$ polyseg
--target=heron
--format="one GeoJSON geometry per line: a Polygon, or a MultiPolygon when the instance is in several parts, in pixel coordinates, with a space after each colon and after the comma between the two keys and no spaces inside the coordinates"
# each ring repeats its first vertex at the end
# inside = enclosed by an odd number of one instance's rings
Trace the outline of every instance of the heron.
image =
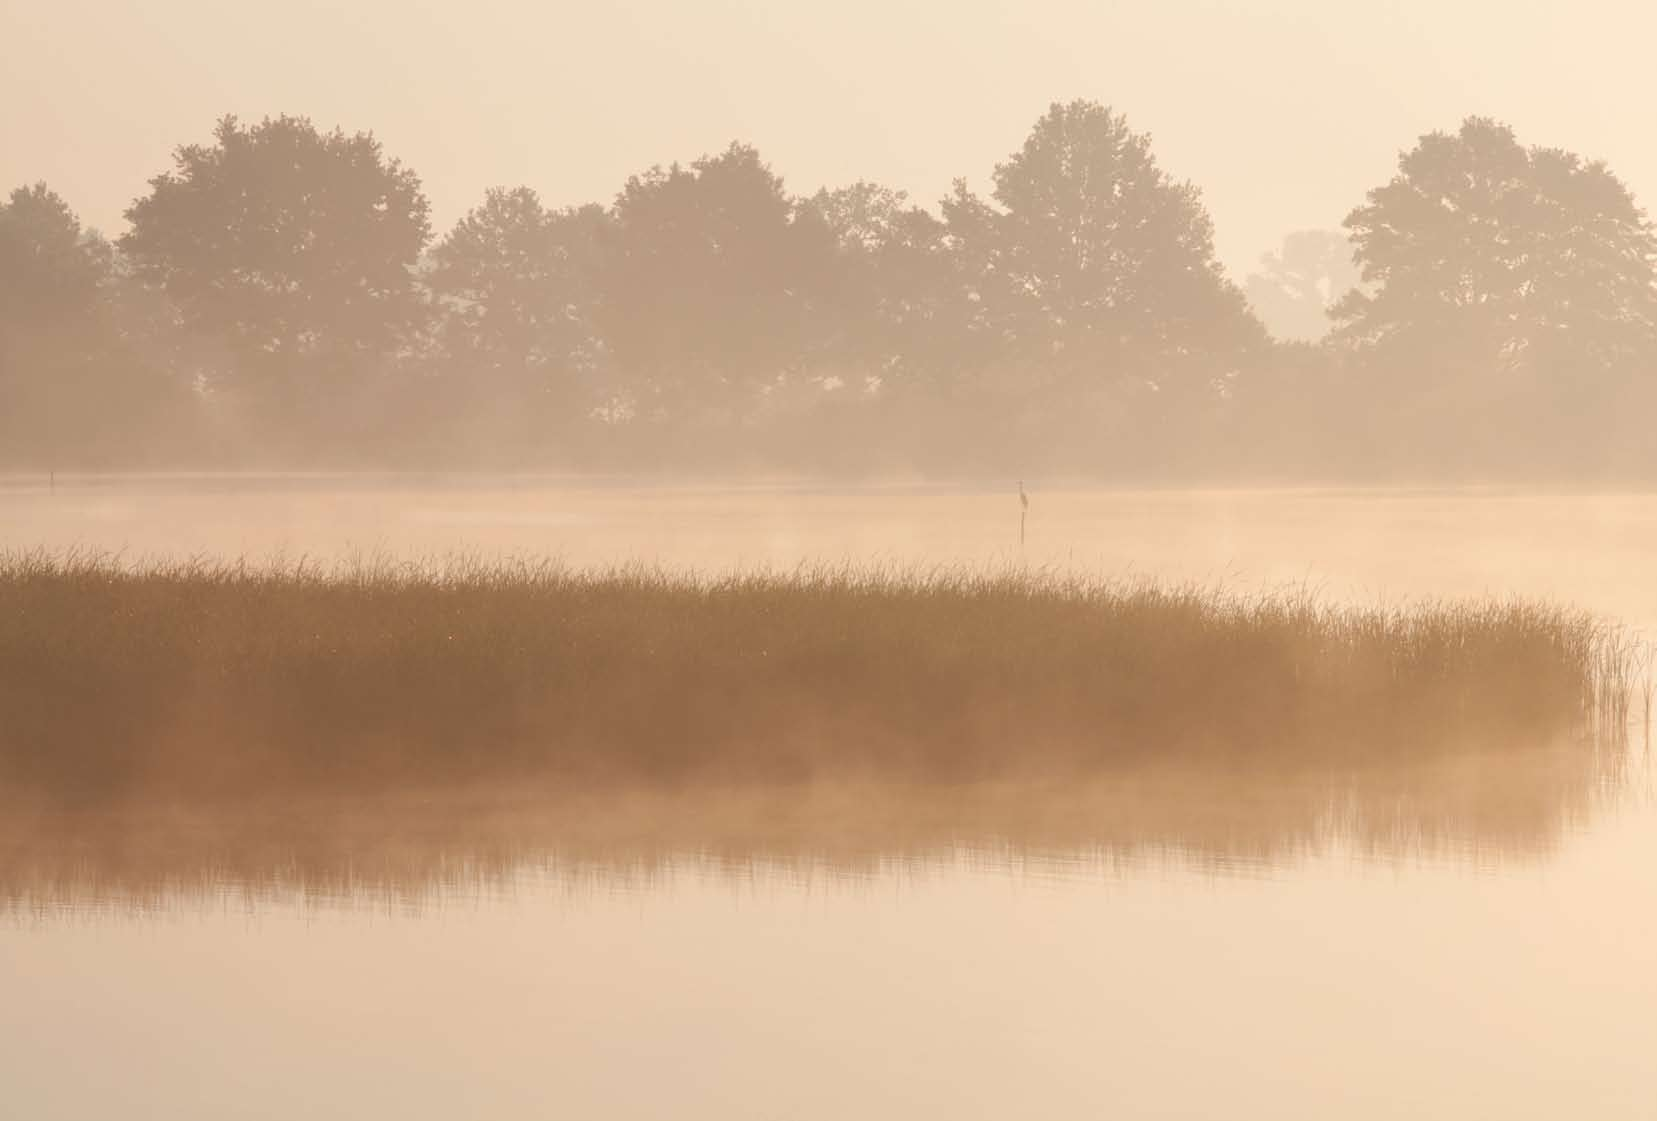
{"type": "Polygon", "coordinates": [[[1018,490],[1021,503],[1020,542],[1022,548],[1025,542],[1025,527],[1029,505],[1029,498],[1025,490],[1022,478],[1018,483],[1018,490]]]}

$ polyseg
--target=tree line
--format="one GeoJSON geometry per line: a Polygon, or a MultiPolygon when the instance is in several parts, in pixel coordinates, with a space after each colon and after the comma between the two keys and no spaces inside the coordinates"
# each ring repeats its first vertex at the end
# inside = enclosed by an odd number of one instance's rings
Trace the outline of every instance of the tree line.
{"type": "Polygon", "coordinates": [[[1200,191],[1160,167],[1149,138],[1111,108],[1083,101],[1052,105],[978,193],[963,179],[932,209],[870,181],[799,196],[746,144],[631,176],[610,203],[553,209],[531,187],[496,188],[439,237],[418,177],[365,133],[323,132],[305,118],[221,119],[210,143],[184,146],[127,211],[129,230],[113,242],[84,229],[69,205],[43,184],[18,188],[0,206],[0,465],[13,468],[191,466],[677,469],[1070,473],[1136,481],[1185,478],[1499,477],[1532,473],[1649,473],[1657,464],[1639,420],[1657,400],[1657,234],[1629,190],[1605,165],[1562,150],[1523,146],[1509,127],[1481,117],[1421,138],[1336,230],[1296,232],[1240,286],[1224,273],[1200,191]]]}

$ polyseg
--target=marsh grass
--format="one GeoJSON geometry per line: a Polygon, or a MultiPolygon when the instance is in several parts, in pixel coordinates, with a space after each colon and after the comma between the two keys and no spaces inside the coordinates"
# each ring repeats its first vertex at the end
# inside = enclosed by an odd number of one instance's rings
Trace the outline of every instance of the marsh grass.
{"type": "Polygon", "coordinates": [[[1571,609],[1521,602],[1429,603],[1394,609],[1333,608],[1302,592],[1242,596],[1215,589],[1090,580],[1049,572],[849,567],[706,575],[639,567],[576,571],[543,561],[356,562],[324,568],[304,561],[127,563],[105,555],[33,552],[0,556],[0,785],[13,797],[86,801],[393,790],[506,783],[550,789],[879,780],[949,783],[1091,775],[1173,763],[1215,774],[1405,766],[1449,756],[1616,742],[1629,717],[1641,654],[1625,632],[1571,609]]]}

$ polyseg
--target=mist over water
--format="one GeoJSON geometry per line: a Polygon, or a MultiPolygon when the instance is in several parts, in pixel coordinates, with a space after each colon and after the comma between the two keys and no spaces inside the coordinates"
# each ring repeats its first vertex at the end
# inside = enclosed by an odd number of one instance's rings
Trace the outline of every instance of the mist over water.
{"type": "MultiPolygon", "coordinates": [[[[1650,767],[1638,729],[1627,756],[1563,746],[1348,773],[1136,769],[1093,785],[598,794],[549,800],[518,789],[257,800],[250,804],[11,810],[0,830],[0,1073],[18,1116],[444,1117],[491,1114],[600,1117],[1085,1116],[1642,1117],[1657,1040],[1648,1011],[1657,998],[1648,871],[1657,846],[1650,767]]],[[[1263,590],[1292,586],[1360,607],[1490,595],[1573,604],[1640,630],[1657,626],[1657,595],[1644,563],[1657,549],[1657,499],[1638,493],[1496,489],[1208,491],[1102,489],[1030,478],[1022,544],[1016,478],[964,484],[581,480],[546,476],[237,475],[29,475],[0,477],[0,550],[106,550],[128,563],[169,560],[556,558],[574,570],[639,563],[698,574],[840,563],[1040,570],[1263,590]]]]}
{"type": "MultiPolygon", "coordinates": [[[[296,803],[221,815],[199,810],[10,822],[0,866],[7,1001],[0,1016],[11,1098],[48,1117],[174,1101],[187,1084],[194,1115],[347,1116],[389,1108],[408,1118],[521,1110],[616,1117],[837,1116],[860,1109],[989,1117],[1042,1114],[1393,1116],[1406,1098],[1425,1116],[1640,1116],[1657,960],[1636,932],[1652,920],[1644,885],[1657,840],[1649,771],[1639,751],[1610,772],[1580,754],[1511,755],[1414,776],[1384,767],[1352,783],[1145,773],[1095,789],[666,795],[551,805],[514,796],[296,803]],[[100,1079],[69,1079],[50,1047],[100,1055],[100,1079]],[[162,1007],[168,1031],[139,1030],[162,1007]],[[210,1070],[183,1056],[219,1052],[210,1070]]],[[[1655,509],[1646,496],[1452,492],[1133,493],[1033,487],[1026,548],[1017,551],[1017,495],[1008,488],[574,484],[540,479],[168,478],[7,482],[0,546],[99,547],[145,556],[520,554],[561,556],[574,566],[636,561],[707,570],[875,556],[892,562],[1046,565],[1258,586],[1293,580],[1354,603],[1509,591],[1582,604],[1641,626],[1657,618],[1657,600],[1637,571],[1655,509]]]]}
{"type": "Polygon", "coordinates": [[[1657,184],[1643,77],[1657,16],[1597,0],[1554,11],[1472,0],[1444,3],[911,4],[459,5],[0,4],[0,801],[0,1118],[1290,1118],[1650,1118],[1657,1076],[1657,767],[1650,756],[1651,636],[1657,635],[1657,230],[1644,207],[1657,184]]]}
{"type": "Polygon", "coordinates": [[[373,893],[309,899],[235,879],[183,886],[159,911],[124,904],[8,918],[0,928],[0,961],[9,998],[0,1009],[10,1100],[48,1117],[168,1108],[203,1115],[347,1117],[390,1107],[411,1118],[516,1110],[621,1117],[821,1117],[928,1110],[988,1119],[1027,1112],[1392,1117],[1405,1097],[1431,1118],[1488,1110],[1510,1117],[1641,1116],[1654,1037],[1649,1017],[1657,960],[1643,928],[1655,818],[1648,813],[1601,821],[1542,859],[1396,857],[1378,864],[1339,848],[1287,862],[980,854],[873,860],[853,867],[811,861],[731,862],[692,853],[590,871],[522,864],[513,876],[475,878],[464,849],[450,865],[451,882],[411,903],[373,893]],[[99,1055],[98,1078],[76,1076],[86,1054],[99,1055]]]}
{"type": "Polygon", "coordinates": [[[852,484],[705,479],[666,484],[537,476],[64,476],[52,495],[40,476],[0,476],[0,549],[90,549],[127,558],[312,559],[323,565],[356,557],[438,561],[451,556],[553,558],[574,568],[639,563],[679,570],[791,569],[801,564],[888,564],[900,568],[1013,566],[1256,589],[1303,586],[1332,601],[1366,605],[1449,597],[1531,598],[1579,606],[1638,629],[1657,630],[1657,586],[1646,578],[1657,499],[1639,492],[1486,488],[1242,490],[1108,490],[1028,479],[1034,498],[1021,548],[1016,482],[852,484]]]}

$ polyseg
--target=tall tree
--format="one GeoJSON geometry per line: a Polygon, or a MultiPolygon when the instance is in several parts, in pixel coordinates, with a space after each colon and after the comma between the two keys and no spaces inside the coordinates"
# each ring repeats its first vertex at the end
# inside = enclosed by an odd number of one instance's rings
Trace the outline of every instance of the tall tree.
{"type": "Polygon", "coordinates": [[[107,246],[85,234],[76,215],[64,200],[42,182],[14,189],[5,203],[0,203],[0,330],[5,340],[17,340],[23,334],[56,327],[79,328],[97,303],[101,286],[109,271],[107,246]]]}
{"type": "Polygon", "coordinates": [[[372,134],[319,131],[308,119],[282,116],[246,128],[231,116],[218,122],[212,145],[189,145],[176,150],[173,170],[152,179],[150,192],[127,210],[132,229],[120,242],[144,281],[159,286],[177,307],[182,327],[214,357],[203,372],[221,386],[251,389],[266,403],[319,419],[337,410],[363,376],[380,370],[404,344],[420,313],[411,272],[429,236],[428,204],[415,173],[385,155],[372,134]]]}
{"type": "Polygon", "coordinates": [[[78,218],[58,195],[41,183],[16,189],[0,207],[0,442],[13,466],[28,460],[45,467],[62,458],[65,443],[84,420],[85,411],[102,403],[82,392],[99,349],[101,287],[108,270],[107,247],[84,235],[78,218]]]}
{"type": "Polygon", "coordinates": [[[979,290],[984,322],[992,338],[1057,373],[1103,381],[1133,373],[1167,388],[1222,372],[1241,350],[1260,344],[1261,333],[1236,286],[1227,281],[1213,251],[1213,225],[1194,186],[1172,180],[1156,163],[1149,136],[1131,131],[1124,116],[1091,101],[1052,105],[1017,152],[994,169],[994,206],[978,201],[961,183],[945,205],[946,220],[979,290]]]}
{"type": "Polygon", "coordinates": [[[606,360],[604,343],[597,330],[597,302],[608,217],[598,205],[560,211],[546,209],[533,189],[490,189],[481,205],[468,212],[431,252],[431,267],[425,279],[444,306],[439,333],[439,357],[445,373],[464,380],[464,390],[480,412],[516,429],[519,437],[534,441],[568,426],[596,404],[597,379],[606,360]]]}
{"type": "Polygon", "coordinates": [[[829,248],[820,229],[795,224],[795,209],[781,182],[753,148],[735,143],[719,155],[705,157],[686,167],[657,168],[629,180],[614,203],[601,308],[604,334],[629,385],[633,409],[643,416],[745,415],[771,390],[799,369],[807,346],[810,312],[805,283],[816,266],[811,257],[829,248]]]}
{"type": "Polygon", "coordinates": [[[1400,157],[1398,173],[1346,219],[1369,291],[1354,291],[1334,309],[1341,338],[1364,351],[1443,373],[1452,369],[1538,373],[1599,370],[1649,357],[1657,323],[1657,237],[1627,188],[1604,164],[1555,149],[1523,148],[1508,125],[1477,117],[1467,119],[1456,133],[1433,132],[1400,157]]]}
{"type": "Polygon", "coordinates": [[[930,374],[934,364],[949,360],[940,350],[941,332],[960,326],[949,319],[958,288],[944,223],[923,208],[910,204],[906,194],[864,180],[835,190],[824,189],[799,204],[799,223],[819,222],[833,244],[826,279],[813,290],[817,340],[834,375],[862,391],[890,393],[930,374]]]}
{"type": "Polygon", "coordinates": [[[133,302],[114,247],[98,235],[85,229],[65,201],[42,184],[15,189],[0,206],[0,457],[14,466],[43,467],[68,464],[110,466],[177,453],[172,444],[188,396],[149,358],[143,310],[133,302]]]}

